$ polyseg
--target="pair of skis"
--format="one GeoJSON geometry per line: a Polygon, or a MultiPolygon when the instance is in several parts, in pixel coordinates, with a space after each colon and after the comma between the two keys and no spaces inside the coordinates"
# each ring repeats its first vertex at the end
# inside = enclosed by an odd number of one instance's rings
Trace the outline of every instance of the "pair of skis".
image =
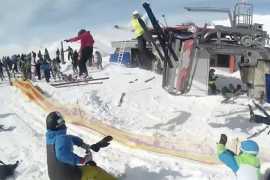
{"type": "Polygon", "coordinates": [[[91,78],[83,80],[73,81],[69,82],[55,83],[49,84],[52,86],[56,88],[67,87],[77,86],[81,86],[93,84],[102,84],[104,83],[100,80],[106,80],[111,78],[107,77],[103,77],[101,78],[91,78]],[[99,82],[92,82],[94,81],[101,81],[99,82]]]}
{"type": "Polygon", "coordinates": [[[244,94],[242,93],[233,93],[231,97],[227,97],[222,101],[221,102],[222,104],[226,104],[231,102],[234,103],[234,101],[240,97],[240,96],[244,94]]]}
{"type": "MultiPolygon", "coordinates": [[[[268,129],[269,129],[269,125],[266,126],[266,127],[253,134],[246,139],[251,139],[258,136],[264,132],[268,129]]],[[[254,101],[253,102],[254,104],[256,108],[257,108],[262,112],[263,112],[264,115],[270,119],[270,116],[263,107],[258,104],[254,101]]],[[[268,135],[270,132],[269,130],[268,135]]]]}
{"type": "Polygon", "coordinates": [[[147,27],[144,21],[140,18],[138,18],[138,20],[141,26],[144,30],[144,36],[146,36],[147,40],[149,40],[152,44],[158,53],[158,54],[163,62],[169,66],[171,68],[173,68],[173,63],[171,59],[170,58],[169,53],[171,54],[174,60],[174,61],[178,61],[178,58],[169,41],[168,35],[163,30],[160,26],[156,18],[153,13],[149,3],[143,3],[143,6],[151,22],[155,32],[157,36],[157,38],[160,44],[161,48],[163,52],[161,52],[161,51],[157,44],[155,40],[153,39],[152,34],[147,27]]]}

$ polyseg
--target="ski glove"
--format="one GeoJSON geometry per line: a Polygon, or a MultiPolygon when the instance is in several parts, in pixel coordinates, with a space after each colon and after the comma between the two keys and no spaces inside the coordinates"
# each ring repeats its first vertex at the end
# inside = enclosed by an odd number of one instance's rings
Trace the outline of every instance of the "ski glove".
{"type": "Polygon", "coordinates": [[[219,144],[223,144],[225,146],[227,142],[227,136],[225,134],[221,134],[219,144]]]}
{"type": "Polygon", "coordinates": [[[107,136],[102,139],[102,140],[95,144],[91,145],[91,147],[90,147],[93,151],[97,152],[101,149],[100,148],[108,147],[106,146],[110,145],[110,141],[114,140],[113,139],[113,137],[111,136],[107,136]]]}

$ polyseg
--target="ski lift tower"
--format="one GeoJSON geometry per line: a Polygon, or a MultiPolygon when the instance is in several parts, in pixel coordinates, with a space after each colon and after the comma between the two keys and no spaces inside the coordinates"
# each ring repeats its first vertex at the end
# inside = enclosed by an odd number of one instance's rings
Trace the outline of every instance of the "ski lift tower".
{"type": "Polygon", "coordinates": [[[233,13],[234,17],[233,19],[235,28],[236,27],[243,27],[250,28],[253,24],[253,4],[247,2],[249,1],[246,0],[238,0],[234,8],[234,12],[233,13]]]}

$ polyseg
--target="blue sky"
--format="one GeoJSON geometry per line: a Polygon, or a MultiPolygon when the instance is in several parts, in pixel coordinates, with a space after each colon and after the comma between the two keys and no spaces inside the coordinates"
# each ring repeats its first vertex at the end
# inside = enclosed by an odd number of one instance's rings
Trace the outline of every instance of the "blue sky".
{"type": "MultiPolygon", "coordinates": [[[[144,12],[141,6],[142,0],[5,0],[1,0],[0,13],[0,55],[10,53],[18,48],[38,46],[43,43],[49,43],[75,35],[79,29],[84,28],[90,29],[94,35],[97,33],[101,34],[110,32],[114,24],[127,24],[130,19],[130,15],[134,9],[144,12]]],[[[219,19],[225,19],[226,15],[216,14],[194,14],[184,11],[183,6],[203,6],[226,7],[230,8],[234,4],[235,0],[150,0],[149,1],[158,18],[163,14],[166,14],[169,24],[176,24],[185,21],[209,21],[219,19]]],[[[253,0],[256,6],[255,11],[256,14],[267,14],[270,9],[270,0],[253,0]]]]}

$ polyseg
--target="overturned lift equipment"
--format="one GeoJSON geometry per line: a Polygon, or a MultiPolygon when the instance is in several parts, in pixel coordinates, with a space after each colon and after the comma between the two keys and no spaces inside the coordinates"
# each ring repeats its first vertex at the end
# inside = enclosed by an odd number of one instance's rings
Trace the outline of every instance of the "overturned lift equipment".
{"type": "Polygon", "coordinates": [[[214,55],[225,55],[234,56],[239,66],[243,83],[247,85],[249,91],[249,95],[255,97],[260,97],[263,92],[265,95],[265,74],[270,74],[270,50],[266,46],[269,42],[269,35],[263,29],[263,24],[253,24],[253,4],[240,1],[236,3],[232,14],[229,9],[190,7],[184,8],[189,11],[200,12],[215,12],[228,14],[231,26],[227,26],[217,25],[213,28],[203,27],[197,27],[194,23],[180,25],[175,27],[169,27],[161,28],[152,11],[148,3],[144,3],[143,6],[152,24],[153,29],[148,31],[152,37],[148,37],[151,41],[152,47],[152,51],[156,56],[156,60],[154,64],[160,64],[163,70],[163,79],[162,86],[170,93],[176,95],[185,94],[191,92],[208,94],[208,81],[210,62],[210,58],[214,55]]]}

